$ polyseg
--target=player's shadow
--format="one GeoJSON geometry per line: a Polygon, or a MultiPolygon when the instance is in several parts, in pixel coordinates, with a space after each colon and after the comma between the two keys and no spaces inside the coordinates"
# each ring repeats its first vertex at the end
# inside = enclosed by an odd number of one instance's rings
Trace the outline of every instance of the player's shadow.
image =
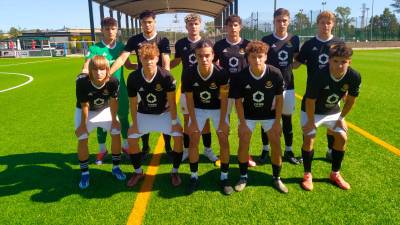
{"type": "MultiPolygon", "coordinates": [[[[78,186],[80,175],[76,153],[67,153],[69,154],[56,153],[34,152],[36,153],[19,154],[9,155],[0,157],[0,197],[4,196],[17,195],[26,191],[34,193],[29,197],[32,201],[45,203],[58,201],[67,196],[76,194],[88,198],[107,198],[117,193],[127,191],[132,192],[126,186],[126,182],[117,180],[111,175],[111,171],[106,171],[94,168],[94,166],[90,165],[90,185],[88,189],[84,190],[80,190],[78,186]]],[[[126,175],[130,177],[130,173],[126,175]]]]}
{"type": "MultiPolygon", "coordinates": [[[[178,187],[172,187],[171,182],[170,173],[165,173],[156,175],[156,181],[153,188],[154,191],[158,191],[158,195],[164,198],[168,199],[183,196],[185,196],[189,194],[188,190],[190,178],[190,173],[181,174],[182,184],[178,187]]],[[[220,192],[222,195],[220,184],[220,171],[217,167],[200,176],[199,177],[199,184],[196,191],[201,192],[220,192]]],[[[273,189],[272,182],[273,182],[271,174],[264,172],[256,171],[249,168],[248,174],[248,178],[249,176],[247,187],[256,186],[262,186],[273,189]]],[[[239,179],[240,173],[238,168],[231,168],[229,171],[230,183],[233,188],[239,179]]],[[[299,184],[302,179],[299,177],[295,177],[291,178],[285,178],[284,180],[285,184],[295,183],[299,184]]],[[[319,180],[315,181],[319,183],[319,180]]]]}

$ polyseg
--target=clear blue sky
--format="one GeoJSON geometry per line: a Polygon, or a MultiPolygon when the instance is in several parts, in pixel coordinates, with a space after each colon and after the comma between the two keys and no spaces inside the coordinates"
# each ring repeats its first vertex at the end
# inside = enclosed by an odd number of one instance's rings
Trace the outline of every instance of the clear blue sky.
{"type": "MultiPolygon", "coordinates": [[[[87,0],[20,0],[12,1],[0,0],[0,30],[4,31],[8,31],[10,27],[16,27],[30,29],[58,29],[64,26],[72,28],[89,28],[88,4],[87,0]]],[[[243,18],[249,18],[252,12],[259,11],[262,16],[271,18],[259,18],[262,20],[271,20],[273,9],[273,0],[239,0],[239,15],[243,18]]],[[[322,9],[322,0],[277,0],[277,6],[289,9],[293,15],[301,9],[305,11],[318,10],[322,9]]],[[[352,10],[352,16],[357,17],[361,16],[361,5],[366,2],[368,8],[371,8],[372,0],[325,0],[327,3],[324,8],[332,11],[338,6],[349,6],[352,10]]],[[[374,14],[381,14],[384,8],[388,7],[393,10],[390,5],[394,0],[375,0],[374,9],[374,14]]],[[[172,22],[172,14],[165,14],[157,17],[158,26],[161,30],[169,27],[172,22]]],[[[99,11],[98,4],[94,3],[95,23],[96,27],[99,23],[99,11]]],[[[180,25],[176,25],[182,28],[183,19],[183,14],[179,14],[180,25]]],[[[212,19],[208,17],[205,17],[205,21],[212,19]]],[[[104,15],[108,15],[107,9],[104,15]]],[[[369,16],[371,16],[371,10],[369,10],[369,16]]]]}

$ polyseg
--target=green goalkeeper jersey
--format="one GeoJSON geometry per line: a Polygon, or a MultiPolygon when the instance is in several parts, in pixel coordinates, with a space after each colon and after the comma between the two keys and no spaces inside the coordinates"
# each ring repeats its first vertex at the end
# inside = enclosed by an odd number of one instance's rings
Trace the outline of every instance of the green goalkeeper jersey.
{"type": "MultiPolygon", "coordinates": [[[[119,56],[123,50],[125,45],[118,41],[117,41],[115,45],[111,48],[105,44],[103,43],[105,42],[101,41],[90,47],[88,52],[85,57],[86,59],[90,59],[94,57],[96,55],[100,55],[105,57],[109,62],[111,67],[112,65],[119,56]]],[[[120,82],[122,78],[123,80],[123,67],[121,67],[113,74],[120,82]]]]}

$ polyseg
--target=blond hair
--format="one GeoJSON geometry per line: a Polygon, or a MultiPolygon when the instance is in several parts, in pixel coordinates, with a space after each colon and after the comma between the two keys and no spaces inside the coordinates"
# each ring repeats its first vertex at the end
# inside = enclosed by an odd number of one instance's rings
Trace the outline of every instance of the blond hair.
{"type": "Polygon", "coordinates": [[[198,20],[201,24],[201,16],[199,14],[193,13],[189,13],[191,14],[186,15],[184,19],[184,20],[186,24],[191,21],[195,21],[198,20]]]}
{"type": "Polygon", "coordinates": [[[139,51],[139,55],[140,57],[149,58],[158,57],[160,55],[158,47],[154,44],[149,43],[145,43],[140,47],[139,51]]]}
{"type": "Polygon", "coordinates": [[[89,67],[89,77],[92,81],[94,75],[92,71],[98,69],[102,70],[106,70],[107,72],[107,77],[110,77],[110,69],[108,60],[103,56],[97,55],[90,60],[89,67]]]}

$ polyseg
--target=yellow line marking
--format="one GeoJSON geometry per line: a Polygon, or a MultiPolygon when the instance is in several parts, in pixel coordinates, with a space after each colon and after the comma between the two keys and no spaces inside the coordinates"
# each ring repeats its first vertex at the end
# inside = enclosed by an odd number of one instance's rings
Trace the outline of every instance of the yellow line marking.
{"type": "MultiPolygon", "coordinates": [[[[398,156],[400,156],[400,149],[399,149],[392,145],[371,134],[363,129],[347,121],[348,127],[352,129],[361,135],[381,146],[385,148],[389,151],[397,155],[398,156]]],[[[302,100],[302,96],[301,96],[296,93],[295,95],[298,99],[302,100]]]]}
{"type": "MultiPolygon", "coordinates": [[[[146,175],[140,190],[137,196],[127,222],[127,225],[138,225],[142,224],[142,223],[146,210],[151,194],[156,175],[159,167],[161,156],[162,151],[164,147],[164,138],[160,135],[151,160],[147,170],[146,175]]],[[[180,96],[180,85],[178,85],[176,93],[176,100],[178,103],[180,96]]],[[[178,106],[177,109],[178,111],[178,106]]]]}

